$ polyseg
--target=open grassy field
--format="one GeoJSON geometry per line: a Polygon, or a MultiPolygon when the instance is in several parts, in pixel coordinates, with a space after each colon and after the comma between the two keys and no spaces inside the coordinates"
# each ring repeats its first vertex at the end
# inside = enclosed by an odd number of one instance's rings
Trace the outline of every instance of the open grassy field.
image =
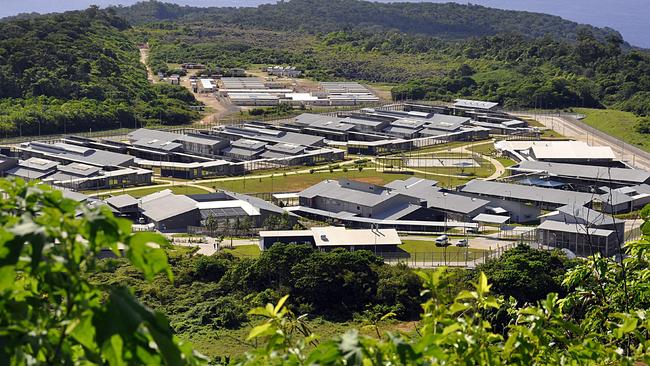
{"type": "Polygon", "coordinates": [[[404,240],[402,245],[398,247],[402,249],[409,253],[421,253],[426,252],[430,253],[435,252],[444,253],[442,252],[451,253],[463,253],[467,252],[478,253],[486,252],[482,249],[470,248],[456,247],[454,244],[460,237],[456,239],[450,236],[450,241],[452,245],[445,247],[437,247],[433,241],[415,240],[404,240]]]}
{"type": "Polygon", "coordinates": [[[357,180],[369,183],[382,185],[387,183],[396,179],[405,179],[411,176],[404,174],[395,174],[383,173],[372,170],[364,170],[360,172],[351,168],[348,172],[337,171],[333,172],[325,171],[295,175],[287,175],[279,174],[273,177],[259,178],[253,176],[242,179],[227,181],[207,183],[200,183],[198,184],[218,189],[222,189],[242,193],[288,192],[300,191],[325,179],[340,179],[344,178],[357,180]]]}
{"type": "MultiPolygon", "coordinates": [[[[167,189],[171,189],[173,193],[178,194],[185,194],[189,195],[194,194],[202,194],[209,193],[208,191],[203,189],[191,186],[153,186],[140,189],[127,191],[124,192],[136,198],[138,198],[163,190],[167,189]]],[[[116,190],[110,193],[113,195],[117,195],[122,194],[122,191],[116,190]]],[[[106,193],[106,197],[109,195],[106,193]]]]}
{"type": "Polygon", "coordinates": [[[576,111],[586,115],[583,122],[608,134],[640,148],[646,151],[650,151],[650,135],[638,133],[635,128],[640,118],[632,113],[608,109],[603,110],[597,109],[578,108],[576,111]]]}
{"type": "MultiPolygon", "coordinates": [[[[232,254],[237,257],[246,257],[250,258],[254,257],[258,257],[261,253],[259,247],[256,245],[241,245],[237,246],[234,246],[233,249],[224,249],[224,251],[232,254]]],[[[227,243],[227,240],[224,242],[227,243]]]]}

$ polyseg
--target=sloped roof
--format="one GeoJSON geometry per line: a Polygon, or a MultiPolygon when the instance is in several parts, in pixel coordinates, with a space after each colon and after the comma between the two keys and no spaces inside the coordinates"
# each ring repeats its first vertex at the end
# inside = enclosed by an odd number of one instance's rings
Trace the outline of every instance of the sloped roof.
{"type": "Polygon", "coordinates": [[[552,176],[557,176],[571,178],[579,178],[600,181],[607,181],[626,182],[640,184],[650,181],[650,172],[638,169],[620,168],[616,168],[597,166],[573,164],[533,161],[523,161],[511,170],[521,171],[544,172],[552,176]]]}

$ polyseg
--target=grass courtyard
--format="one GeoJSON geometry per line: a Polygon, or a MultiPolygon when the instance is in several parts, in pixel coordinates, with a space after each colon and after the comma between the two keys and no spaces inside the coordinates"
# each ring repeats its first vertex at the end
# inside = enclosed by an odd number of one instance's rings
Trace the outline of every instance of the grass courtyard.
{"type": "Polygon", "coordinates": [[[374,184],[382,185],[387,183],[396,179],[406,179],[412,175],[402,174],[383,173],[367,169],[360,172],[355,169],[351,169],[346,172],[340,171],[331,172],[327,170],[318,172],[301,174],[278,174],[271,177],[258,177],[252,176],[236,180],[200,183],[197,183],[201,185],[216,189],[220,189],[243,193],[293,192],[302,190],[326,179],[339,179],[346,178],[374,184]]]}
{"type": "MultiPolygon", "coordinates": [[[[230,253],[237,257],[247,258],[251,258],[258,257],[261,253],[258,245],[239,245],[234,247],[231,249],[224,249],[223,252],[230,253]]],[[[224,241],[224,244],[227,244],[227,241],[224,241]]]]}
{"type": "Polygon", "coordinates": [[[192,186],[183,185],[173,186],[167,186],[153,185],[155,186],[145,187],[140,189],[132,190],[128,190],[124,191],[117,189],[110,192],[103,192],[99,196],[100,198],[112,196],[120,195],[124,193],[133,196],[134,198],[138,198],[157,192],[167,189],[171,189],[173,193],[178,194],[186,195],[197,194],[202,194],[209,193],[208,191],[203,189],[192,186]]]}

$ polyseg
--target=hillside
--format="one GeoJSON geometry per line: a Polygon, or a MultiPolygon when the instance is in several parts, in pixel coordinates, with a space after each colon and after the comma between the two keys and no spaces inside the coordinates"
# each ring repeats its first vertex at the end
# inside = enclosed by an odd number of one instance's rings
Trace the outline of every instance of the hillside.
{"type": "Polygon", "coordinates": [[[307,33],[325,33],[346,29],[373,31],[394,31],[416,35],[434,36],[449,39],[464,39],[472,37],[490,36],[502,33],[516,33],[536,38],[548,35],[560,40],[576,40],[579,29],[586,29],[602,40],[609,36],[621,37],[619,33],[611,29],[603,29],[580,24],[551,15],[518,11],[508,11],[473,5],[463,5],[451,3],[382,3],[354,0],[291,0],[250,8],[202,8],[176,5],[155,1],[140,2],[134,6],[113,8],[115,12],[133,24],[167,20],[198,21],[212,21],[216,23],[285,31],[298,29],[307,33]]]}
{"type": "Polygon", "coordinates": [[[139,61],[137,48],[126,32],[130,27],[124,20],[97,8],[91,8],[85,11],[43,16],[0,23],[0,134],[4,136],[69,132],[95,130],[161,122],[170,124],[185,123],[196,117],[187,107],[188,103],[196,103],[193,97],[182,88],[149,84],[144,68],[139,61]]]}
{"type": "Polygon", "coordinates": [[[254,26],[235,26],[209,20],[176,22],[157,22],[136,26],[135,36],[151,44],[151,63],[156,71],[168,71],[168,63],[201,62],[213,67],[253,67],[257,64],[290,64],[306,71],[306,76],[319,80],[347,79],[393,84],[393,98],[397,100],[412,99],[449,100],[456,97],[466,97],[496,101],[508,107],[544,108],[591,107],[616,107],[640,114],[650,114],[650,56],[640,51],[624,49],[623,39],[612,36],[603,41],[586,29],[580,30],[574,42],[556,40],[549,36],[533,39],[518,34],[503,34],[460,40],[446,40],[424,35],[412,35],[391,31],[367,31],[346,29],[324,34],[310,34],[295,30],[270,30],[254,26]]]}

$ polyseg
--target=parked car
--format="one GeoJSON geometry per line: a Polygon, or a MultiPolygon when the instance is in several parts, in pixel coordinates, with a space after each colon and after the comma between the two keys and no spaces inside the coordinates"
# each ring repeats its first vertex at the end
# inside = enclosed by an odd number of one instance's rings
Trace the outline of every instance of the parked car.
{"type": "Polygon", "coordinates": [[[456,244],[457,247],[468,247],[468,240],[466,239],[460,239],[456,244]]]}
{"type": "Polygon", "coordinates": [[[449,245],[448,236],[446,235],[441,235],[435,239],[435,245],[438,247],[442,247],[447,246],[449,245]]]}

